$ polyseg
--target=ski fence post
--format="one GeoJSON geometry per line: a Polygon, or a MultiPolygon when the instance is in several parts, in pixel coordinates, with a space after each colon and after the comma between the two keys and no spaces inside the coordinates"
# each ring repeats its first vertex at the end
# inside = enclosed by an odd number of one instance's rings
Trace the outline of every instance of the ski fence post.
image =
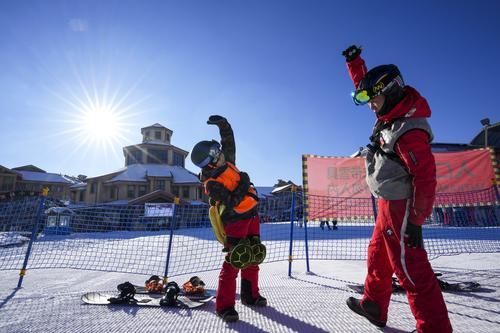
{"type": "Polygon", "coordinates": [[[295,204],[296,186],[292,185],[291,189],[292,195],[291,205],[290,222],[290,236],[289,255],[289,259],[288,257],[289,265],[288,276],[291,277],[291,270],[293,258],[292,254],[293,242],[293,234],[294,224],[295,208],[295,204]]]}
{"type": "Polygon", "coordinates": [[[305,207],[305,200],[304,193],[302,193],[303,216],[304,234],[305,247],[306,257],[306,272],[310,274],[310,263],[309,259],[308,242],[308,236],[307,217],[307,210],[305,207]]]}
{"type": "Polygon", "coordinates": [[[41,218],[41,214],[42,214],[45,202],[47,196],[49,191],[47,187],[42,189],[40,196],[40,201],[35,219],[33,228],[23,264],[23,265],[19,273],[19,278],[18,282],[17,289],[21,288],[24,277],[26,275],[27,267],[32,248],[34,240],[36,237],[37,232],[41,218]]]}
{"type": "Polygon", "coordinates": [[[164,276],[163,280],[165,284],[166,283],[168,278],[168,271],[170,260],[172,243],[173,241],[173,232],[175,227],[176,219],[176,209],[177,205],[179,205],[180,201],[179,197],[175,197],[172,212],[172,219],[170,225],[170,235],[167,253],[166,264],[164,276]]]}

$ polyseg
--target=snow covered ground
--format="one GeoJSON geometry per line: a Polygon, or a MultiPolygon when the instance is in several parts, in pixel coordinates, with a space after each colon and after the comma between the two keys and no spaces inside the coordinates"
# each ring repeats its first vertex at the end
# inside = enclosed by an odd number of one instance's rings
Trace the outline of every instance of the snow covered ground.
{"type": "MultiPolygon", "coordinates": [[[[18,278],[17,271],[0,271],[0,332],[192,332],[381,332],[366,320],[352,313],[345,304],[346,298],[355,294],[346,287],[346,283],[362,282],[366,269],[364,261],[311,261],[311,274],[307,274],[304,261],[293,262],[292,278],[287,277],[288,263],[283,261],[265,264],[261,267],[261,292],[268,300],[269,306],[261,309],[242,306],[238,299],[236,308],[240,315],[240,322],[227,324],[214,315],[214,302],[195,310],[164,308],[151,308],[94,306],[81,303],[80,297],[83,292],[95,290],[114,291],[117,284],[126,281],[141,283],[149,276],[135,274],[113,273],[67,269],[45,269],[28,271],[21,289],[15,290],[18,278]]],[[[444,293],[455,332],[500,332],[500,255],[496,254],[466,254],[438,258],[432,261],[435,270],[443,273],[446,281],[477,281],[484,287],[481,291],[472,293],[444,293]]],[[[414,328],[414,322],[405,295],[395,294],[392,299],[388,324],[384,332],[411,332],[414,328]]],[[[198,274],[207,284],[209,288],[216,288],[218,270],[198,274]]],[[[192,275],[178,276],[171,279],[181,283],[192,275]]]]}

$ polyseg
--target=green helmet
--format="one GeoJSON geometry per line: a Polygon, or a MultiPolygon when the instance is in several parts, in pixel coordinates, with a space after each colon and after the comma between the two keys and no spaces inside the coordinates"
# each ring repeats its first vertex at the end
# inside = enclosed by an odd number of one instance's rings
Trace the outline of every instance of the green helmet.
{"type": "Polygon", "coordinates": [[[193,148],[191,152],[191,160],[197,167],[203,168],[210,164],[215,164],[219,158],[221,151],[221,145],[217,141],[214,140],[210,141],[202,141],[197,143],[193,148]]]}

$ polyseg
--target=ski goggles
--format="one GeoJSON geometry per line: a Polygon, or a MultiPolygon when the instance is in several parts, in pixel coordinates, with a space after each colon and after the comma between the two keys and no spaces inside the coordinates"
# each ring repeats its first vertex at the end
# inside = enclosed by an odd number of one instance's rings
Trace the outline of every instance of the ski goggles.
{"type": "Polygon", "coordinates": [[[222,153],[220,144],[218,142],[214,141],[213,142],[213,143],[211,147],[210,147],[206,158],[196,165],[199,166],[197,167],[203,168],[210,165],[215,165],[219,159],[222,153]]]}
{"type": "Polygon", "coordinates": [[[351,94],[353,101],[356,105],[363,105],[369,102],[373,98],[384,93],[390,89],[397,84],[402,87],[404,86],[401,76],[398,76],[395,78],[386,85],[383,82],[379,82],[372,87],[367,89],[360,89],[353,92],[351,94]]]}
{"type": "Polygon", "coordinates": [[[375,96],[370,90],[364,89],[360,89],[362,90],[357,90],[351,93],[352,98],[354,103],[357,105],[363,105],[369,102],[375,96]]]}

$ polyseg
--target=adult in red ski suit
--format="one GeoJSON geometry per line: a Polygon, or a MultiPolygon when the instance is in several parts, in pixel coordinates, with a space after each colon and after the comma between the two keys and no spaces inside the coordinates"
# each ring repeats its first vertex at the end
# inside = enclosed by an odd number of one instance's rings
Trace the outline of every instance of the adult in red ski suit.
{"type": "Polygon", "coordinates": [[[388,310],[392,289],[392,274],[396,275],[402,287],[406,290],[409,304],[416,321],[417,333],[442,333],[453,332],[447,310],[440,287],[429,262],[422,240],[422,225],[426,217],[430,215],[435,197],[436,179],[436,168],[430,145],[432,138],[432,132],[426,118],[430,117],[431,111],[427,102],[414,88],[404,85],[399,69],[393,65],[382,65],[367,71],[365,63],[361,56],[361,49],[353,45],[342,53],[346,58],[348,72],[356,88],[352,98],[357,105],[367,103],[377,118],[371,138],[371,143],[366,150],[367,183],[373,195],[378,197],[378,213],[372,237],[368,247],[367,272],[363,298],[359,300],[352,297],[347,300],[347,304],[352,310],[368,319],[377,326],[384,327],[388,317],[388,310]]]}
{"type": "MultiPolygon", "coordinates": [[[[201,168],[201,173],[200,177],[204,184],[206,194],[210,196],[211,203],[222,203],[225,207],[221,219],[226,236],[224,247],[230,251],[243,240],[249,239],[260,244],[260,221],[258,213],[258,199],[250,181],[248,174],[239,171],[235,166],[236,152],[235,142],[232,127],[224,117],[213,114],[206,123],[218,126],[221,138],[221,145],[216,141],[202,141],[195,145],[191,153],[191,158],[194,164],[201,168]]],[[[238,314],[235,309],[236,281],[240,269],[225,261],[220,272],[216,298],[216,312],[223,320],[230,322],[238,320],[238,314]]],[[[259,265],[251,264],[241,270],[241,300],[244,305],[267,306],[267,300],[260,295],[258,285],[259,265]]]]}

